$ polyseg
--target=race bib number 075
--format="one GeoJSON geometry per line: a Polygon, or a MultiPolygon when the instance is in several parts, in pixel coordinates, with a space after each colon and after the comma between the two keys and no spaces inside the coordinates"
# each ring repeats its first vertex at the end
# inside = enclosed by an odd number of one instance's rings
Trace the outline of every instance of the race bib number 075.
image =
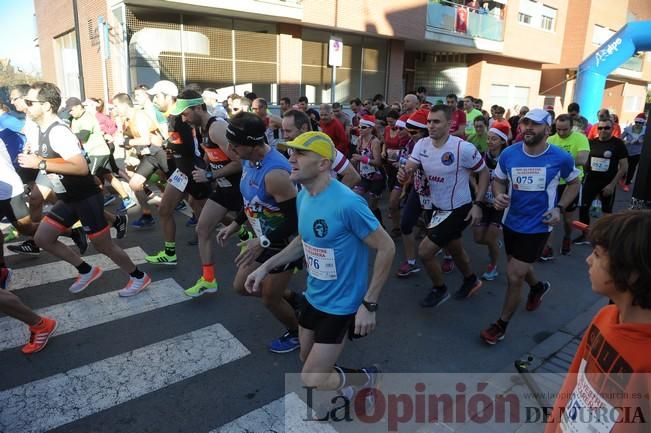
{"type": "Polygon", "coordinates": [[[511,179],[514,190],[523,191],[529,191],[533,192],[540,191],[544,191],[546,187],[546,167],[513,167],[511,171],[511,179]]]}

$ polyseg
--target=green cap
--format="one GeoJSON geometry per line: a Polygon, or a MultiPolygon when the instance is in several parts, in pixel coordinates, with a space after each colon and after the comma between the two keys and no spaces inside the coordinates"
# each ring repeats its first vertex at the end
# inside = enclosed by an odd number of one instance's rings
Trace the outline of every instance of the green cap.
{"type": "Polygon", "coordinates": [[[195,98],[193,99],[177,99],[174,107],[170,110],[170,114],[175,116],[179,115],[189,107],[198,106],[204,104],[203,98],[195,98]]]}

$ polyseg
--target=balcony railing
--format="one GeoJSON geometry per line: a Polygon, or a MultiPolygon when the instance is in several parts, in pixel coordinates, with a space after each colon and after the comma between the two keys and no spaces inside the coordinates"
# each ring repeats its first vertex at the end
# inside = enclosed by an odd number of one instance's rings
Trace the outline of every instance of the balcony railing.
{"type": "Polygon", "coordinates": [[[428,2],[426,26],[431,30],[440,31],[442,30],[451,34],[465,37],[476,38],[481,38],[501,42],[503,41],[504,27],[504,20],[492,11],[487,11],[483,9],[477,9],[457,4],[453,2],[444,0],[429,0],[428,2]]]}
{"type": "Polygon", "coordinates": [[[641,72],[643,67],[643,57],[632,57],[624,63],[619,66],[619,68],[628,70],[636,72],[641,72]]]}

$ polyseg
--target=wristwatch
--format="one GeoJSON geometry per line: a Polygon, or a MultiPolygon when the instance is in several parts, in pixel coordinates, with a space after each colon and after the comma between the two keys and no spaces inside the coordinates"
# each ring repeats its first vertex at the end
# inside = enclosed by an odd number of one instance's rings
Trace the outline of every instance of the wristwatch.
{"type": "Polygon", "coordinates": [[[39,161],[38,168],[40,170],[45,171],[47,167],[47,163],[45,159],[43,159],[39,161]]]}
{"type": "Polygon", "coordinates": [[[563,213],[565,212],[565,207],[563,205],[559,204],[558,204],[554,207],[559,208],[560,212],[563,213]]]}
{"type": "Polygon", "coordinates": [[[206,170],[205,174],[206,178],[210,181],[212,181],[214,177],[213,172],[209,170],[206,170]]]}
{"type": "Polygon", "coordinates": [[[370,312],[375,312],[377,311],[379,307],[377,303],[369,302],[363,300],[362,303],[366,309],[370,312]]]}

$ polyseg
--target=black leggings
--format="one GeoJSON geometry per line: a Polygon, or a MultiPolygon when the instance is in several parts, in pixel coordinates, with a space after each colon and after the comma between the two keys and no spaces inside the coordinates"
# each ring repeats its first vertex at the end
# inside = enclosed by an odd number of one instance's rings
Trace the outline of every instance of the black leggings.
{"type": "Polygon", "coordinates": [[[626,177],[626,182],[624,182],[628,185],[630,184],[634,175],[640,159],[640,155],[635,155],[633,156],[628,156],[628,169],[626,177]]]}
{"type": "Polygon", "coordinates": [[[602,211],[606,213],[612,213],[615,197],[616,188],[613,189],[613,193],[609,196],[605,197],[601,194],[602,189],[608,185],[607,183],[586,181],[583,186],[581,204],[579,212],[579,220],[584,223],[589,225],[590,221],[590,210],[592,201],[599,197],[602,203],[602,211]]]}

